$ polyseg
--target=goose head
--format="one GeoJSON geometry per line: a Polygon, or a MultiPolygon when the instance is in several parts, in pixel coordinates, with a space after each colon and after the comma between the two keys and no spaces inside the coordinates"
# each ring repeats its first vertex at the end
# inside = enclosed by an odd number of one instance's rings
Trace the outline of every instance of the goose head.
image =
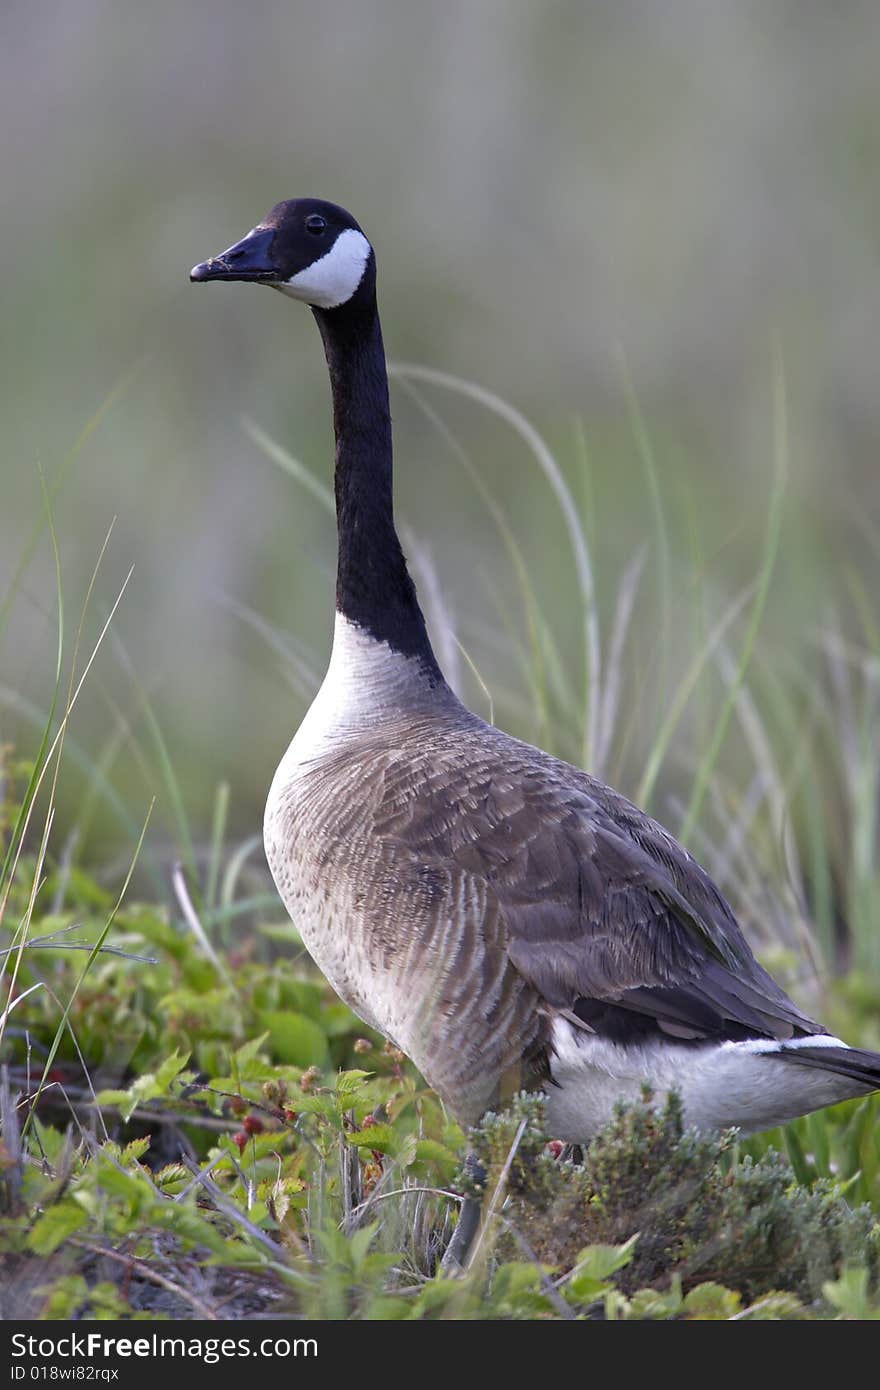
{"type": "Polygon", "coordinates": [[[313,199],[295,199],[281,202],[243,238],[221,254],[195,266],[190,273],[191,281],[249,281],[267,285],[316,309],[330,310],[367,297],[375,291],[375,260],[371,245],[350,213],[335,204],[313,199]]]}

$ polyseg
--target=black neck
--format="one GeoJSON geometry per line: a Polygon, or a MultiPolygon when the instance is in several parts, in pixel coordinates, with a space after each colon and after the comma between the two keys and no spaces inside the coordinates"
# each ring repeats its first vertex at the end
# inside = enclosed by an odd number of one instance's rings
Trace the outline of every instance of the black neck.
{"type": "Polygon", "coordinates": [[[329,311],[313,310],[322,337],[330,375],[336,445],[335,488],[338,536],[336,611],[404,655],[419,657],[432,676],[442,680],[394,524],[392,478],[392,439],[386,364],[378,314],[373,296],[366,304],[354,303],[329,311]]]}

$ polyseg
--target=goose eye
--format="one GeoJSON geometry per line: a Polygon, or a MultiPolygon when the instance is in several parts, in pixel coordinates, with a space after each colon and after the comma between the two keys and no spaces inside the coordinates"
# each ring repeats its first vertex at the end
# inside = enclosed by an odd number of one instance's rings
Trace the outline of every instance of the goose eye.
{"type": "Polygon", "coordinates": [[[320,235],[326,228],[327,224],[325,218],[318,214],[312,214],[307,217],[305,221],[305,227],[311,234],[320,235]]]}

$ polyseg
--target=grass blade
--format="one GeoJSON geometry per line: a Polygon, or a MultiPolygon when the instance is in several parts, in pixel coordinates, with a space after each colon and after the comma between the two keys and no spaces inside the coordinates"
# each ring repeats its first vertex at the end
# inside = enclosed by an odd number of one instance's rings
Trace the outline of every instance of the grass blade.
{"type": "Polygon", "coordinates": [[[734,680],[729,685],[709,746],[700,761],[690,801],[680,832],[680,838],[686,842],[699,816],[710,778],[723,744],[739,690],[745,680],[764,613],[779,546],[788,466],[788,441],[785,387],[781,367],[778,363],[774,379],[774,482],[770,498],[762,561],[749,620],[734,680]]]}

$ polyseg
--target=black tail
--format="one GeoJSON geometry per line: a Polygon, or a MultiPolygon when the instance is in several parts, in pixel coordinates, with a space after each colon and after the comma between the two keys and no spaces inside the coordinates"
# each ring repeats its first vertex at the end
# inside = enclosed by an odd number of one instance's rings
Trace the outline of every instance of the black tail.
{"type": "Polygon", "coordinates": [[[866,1092],[880,1088],[880,1054],[856,1048],[820,1046],[800,1046],[788,1048],[783,1044],[779,1051],[766,1055],[783,1057],[786,1061],[818,1068],[841,1075],[864,1087],[866,1092]]]}

